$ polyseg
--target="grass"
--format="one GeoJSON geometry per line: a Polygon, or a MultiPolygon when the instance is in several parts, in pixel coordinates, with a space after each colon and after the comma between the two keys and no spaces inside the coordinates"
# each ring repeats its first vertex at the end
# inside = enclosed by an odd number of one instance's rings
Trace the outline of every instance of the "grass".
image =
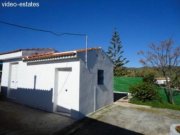
{"type": "Polygon", "coordinates": [[[130,103],[132,103],[142,105],[146,105],[157,108],[164,108],[176,110],[180,110],[180,106],[178,105],[176,105],[170,104],[166,102],[152,101],[144,102],[136,100],[131,100],[130,103]]]}
{"type": "MultiPolygon", "coordinates": [[[[159,90],[158,88],[159,94],[162,100],[162,102],[155,101],[147,102],[136,101],[136,100],[130,102],[137,104],[148,105],[153,107],[162,108],[167,108],[171,109],[180,110],[180,92],[175,94],[174,97],[175,105],[169,104],[164,90],[163,88],[159,88],[159,90]]],[[[141,82],[142,82],[142,78],[140,77],[114,77],[114,91],[125,92],[129,92],[129,87],[132,85],[137,84],[141,82]]]]}

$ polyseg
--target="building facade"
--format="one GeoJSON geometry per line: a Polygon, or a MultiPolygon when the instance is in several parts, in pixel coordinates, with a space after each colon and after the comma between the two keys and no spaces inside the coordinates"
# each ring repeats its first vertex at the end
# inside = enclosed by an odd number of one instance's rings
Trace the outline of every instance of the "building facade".
{"type": "Polygon", "coordinates": [[[101,48],[90,48],[86,50],[85,49],[65,52],[57,52],[52,49],[23,49],[5,53],[0,54],[0,58],[3,62],[2,75],[1,87],[1,91],[5,96],[13,101],[50,112],[63,112],[67,113],[72,117],[77,118],[81,118],[90,113],[95,111],[100,108],[113,102],[113,65],[111,61],[101,48]],[[87,54],[87,60],[86,57],[86,52],[87,54]]]}

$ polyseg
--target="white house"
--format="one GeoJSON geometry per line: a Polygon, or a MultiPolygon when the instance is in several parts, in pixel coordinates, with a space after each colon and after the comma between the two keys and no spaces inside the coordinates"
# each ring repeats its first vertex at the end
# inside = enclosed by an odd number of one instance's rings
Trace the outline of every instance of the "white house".
{"type": "MultiPolygon", "coordinates": [[[[166,85],[166,78],[164,77],[159,77],[154,80],[156,80],[156,84],[162,85],[166,85]]],[[[170,78],[168,78],[167,80],[169,83],[170,79],[170,78]]]]}
{"type": "Polygon", "coordinates": [[[72,117],[76,118],[80,118],[90,113],[95,111],[100,108],[113,102],[113,65],[111,61],[105,53],[101,48],[90,48],[86,50],[84,49],[79,50],[64,52],[57,52],[52,49],[22,49],[14,51],[3,53],[0,54],[0,58],[3,62],[2,77],[1,87],[1,91],[5,96],[13,101],[30,106],[36,108],[51,112],[66,112],[72,117]],[[87,50],[87,66],[86,68],[85,54],[87,50]]]}

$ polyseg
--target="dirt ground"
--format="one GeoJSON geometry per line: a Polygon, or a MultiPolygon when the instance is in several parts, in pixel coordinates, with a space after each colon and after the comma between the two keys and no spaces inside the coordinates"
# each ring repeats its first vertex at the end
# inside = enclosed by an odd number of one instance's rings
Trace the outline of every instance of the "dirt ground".
{"type": "Polygon", "coordinates": [[[21,105],[5,101],[0,101],[0,134],[7,135],[41,135],[41,134],[45,135],[52,134],[69,125],[76,121],[68,117],[62,115],[51,113],[46,112],[39,110],[34,109],[21,105]]]}
{"type": "Polygon", "coordinates": [[[180,111],[176,111],[167,109],[162,109],[152,108],[145,106],[133,105],[133,104],[118,102],[116,102],[111,105],[104,108],[92,114],[87,118],[70,126],[58,133],[61,134],[82,135],[133,135],[137,134],[154,135],[169,135],[170,127],[170,125],[176,123],[180,123],[180,111]]]}

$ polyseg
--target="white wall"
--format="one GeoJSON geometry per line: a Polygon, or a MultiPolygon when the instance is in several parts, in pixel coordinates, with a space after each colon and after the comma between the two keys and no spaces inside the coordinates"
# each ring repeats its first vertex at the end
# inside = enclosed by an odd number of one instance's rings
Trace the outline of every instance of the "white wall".
{"type": "MultiPolygon", "coordinates": [[[[113,102],[113,66],[111,62],[107,56],[100,50],[88,51],[88,68],[87,70],[84,61],[76,59],[63,60],[42,62],[30,63],[19,61],[18,74],[18,90],[13,90],[14,97],[16,100],[20,99],[19,102],[27,104],[31,106],[35,107],[49,111],[53,111],[53,103],[56,102],[56,87],[57,83],[55,82],[56,78],[56,73],[57,69],[61,68],[72,67],[71,81],[74,88],[69,95],[71,96],[66,100],[70,100],[72,106],[71,108],[73,117],[78,118],[85,115],[113,102]],[[104,85],[97,85],[97,70],[99,69],[104,70],[104,85]]],[[[8,62],[3,63],[2,86],[8,87],[8,82],[9,68],[10,66],[8,62]]],[[[80,53],[78,57],[84,57],[84,53],[80,53]]]]}
{"type": "Polygon", "coordinates": [[[156,83],[160,85],[165,84],[166,84],[166,80],[165,79],[163,80],[156,80],[156,83]]]}
{"type": "MultiPolygon", "coordinates": [[[[27,62],[20,61],[18,65],[18,87],[19,93],[22,92],[20,96],[15,90],[13,91],[15,100],[16,99],[21,98],[23,103],[27,101],[25,100],[37,100],[37,99],[34,98],[39,98],[38,100],[42,99],[44,102],[46,97],[48,101],[51,97],[52,99],[52,104],[48,103],[50,105],[46,106],[43,102],[43,105],[41,104],[42,102],[41,101],[28,101],[28,105],[33,106],[33,107],[35,106],[31,104],[37,104],[35,107],[42,109],[49,111],[53,110],[52,109],[47,107],[51,107],[54,102],[55,82],[55,69],[68,67],[72,67],[72,73],[71,78],[74,89],[71,91],[69,99],[66,99],[71,101],[73,110],[79,111],[79,78],[80,72],[79,74],[80,66],[80,62],[77,60],[71,60],[73,59],[65,61],[60,61],[37,63],[28,64],[27,62]],[[24,97],[28,98],[29,99],[24,99],[21,95],[26,94],[25,92],[29,93],[29,98],[25,95],[24,97]],[[36,77],[36,83],[35,80],[35,75],[36,77]],[[53,92],[51,96],[51,91],[53,92]],[[39,97],[36,96],[39,94],[39,97]]],[[[4,62],[6,63],[3,63],[2,86],[7,87],[8,87],[8,83],[9,69],[10,65],[9,62],[4,62]]]]}
{"type": "MultiPolygon", "coordinates": [[[[100,49],[99,51],[89,51],[88,54],[88,68],[90,69],[86,69],[85,64],[82,60],[81,62],[80,82],[80,112],[84,115],[89,114],[87,113],[93,112],[98,109],[113,102],[113,65],[109,59],[100,49]],[[98,85],[97,82],[97,70],[100,69],[104,70],[104,85],[98,85]]],[[[83,58],[83,54],[81,54],[82,56],[83,58]]]]}
{"type": "Polygon", "coordinates": [[[3,86],[7,87],[8,86],[8,82],[9,70],[9,62],[4,62],[3,65],[2,69],[2,73],[1,86],[3,86]]]}
{"type": "Polygon", "coordinates": [[[17,52],[11,53],[0,55],[0,60],[11,59],[15,58],[19,58],[22,57],[22,51],[17,52]]]}

